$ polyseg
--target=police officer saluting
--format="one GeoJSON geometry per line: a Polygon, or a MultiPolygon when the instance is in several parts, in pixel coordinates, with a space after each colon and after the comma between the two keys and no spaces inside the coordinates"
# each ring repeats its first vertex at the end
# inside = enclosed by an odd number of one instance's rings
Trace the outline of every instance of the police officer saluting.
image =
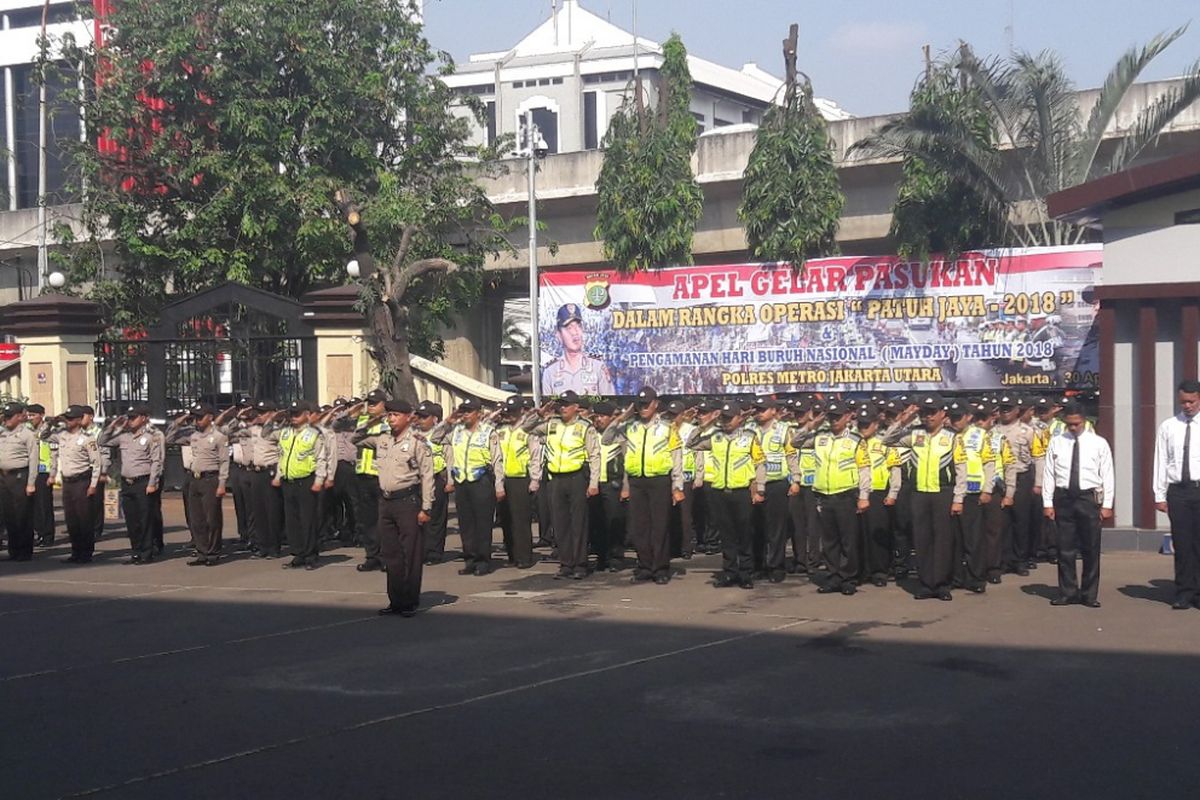
{"type": "Polygon", "coordinates": [[[53,433],[53,438],[57,446],[59,471],[62,478],[62,504],[72,552],[62,563],[89,563],[93,560],[95,523],[93,498],[97,493],[101,467],[100,452],[95,440],[83,429],[84,408],[73,404],[63,412],[62,417],[66,427],[53,433]]]}
{"type": "Polygon", "coordinates": [[[37,481],[31,514],[33,528],[38,544],[44,546],[53,545],[55,536],[55,521],[52,485],[58,468],[56,444],[49,437],[50,425],[46,418],[46,410],[41,404],[33,403],[26,407],[27,425],[39,439],[39,460],[37,481]]]}
{"type": "Polygon", "coordinates": [[[371,433],[373,425],[361,426],[354,436],[355,442],[372,447],[378,469],[380,493],[378,528],[380,549],[379,555],[386,569],[389,604],[377,613],[413,617],[419,605],[422,574],[423,548],[421,525],[428,523],[434,488],[432,456],[429,445],[415,434],[410,424],[413,410],[410,404],[401,400],[387,400],[384,404],[388,429],[387,433],[371,433]]]}
{"type": "Polygon", "coordinates": [[[174,420],[166,435],[166,444],[187,443],[191,450],[191,480],[184,500],[188,507],[188,522],[197,556],[187,563],[191,566],[213,566],[217,564],[222,551],[221,500],[225,495],[229,474],[229,439],[214,423],[215,409],[206,403],[197,403],[191,407],[190,413],[174,420]]]}
{"type": "Polygon", "coordinates": [[[278,443],[279,459],[272,485],[282,489],[284,521],[292,557],[283,568],[315,569],[318,565],[317,518],[317,499],[325,480],[324,436],[307,422],[311,406],[307,401],[299,400],[291,403],[287,409],[290,425],[284,429],[271,432],[270,437],[278,443]]]}
{"type": "Polygon", "coordinates": [[[156,556],[152,526],[160,503],[160,487],[165,449],[163,435],[149,424],[149,407],[136,406],[129,409],[128,413],[115,419],[101,432],[98,442],[100,447],[118,447],[121,458],[121,501],[131,546],[131,556],[125,564],[144,564],[152,562],[156,556]]]}
{"type": "Polygon", "coordinates": [[[497,434],[491,423],[481,419],[481,407],[476,399],[467,399],[460,404],[449,421],[455,425],[447,438],[439,442],[444,445],[450,472],[445,491],[454,494],[465,565],[458,574],[488,575],[491,570],[492,535],[497,501],[505,500],[504,467],[497,434]]]}
{"type": "Polygon", "coordinates": [[[0,516],[8,533],[8,552],[11,561],[31,561],[33,553],[32,499],[36,491],[39,457],[38,439],[24,424],[26,417],[25,407],[19,403],[9,403],[0,408],[0,516]]]}

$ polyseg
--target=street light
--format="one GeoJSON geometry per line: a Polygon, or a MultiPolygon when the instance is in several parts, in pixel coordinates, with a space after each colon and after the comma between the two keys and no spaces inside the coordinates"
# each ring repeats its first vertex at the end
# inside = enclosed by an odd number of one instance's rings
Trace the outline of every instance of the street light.
{"type": "Polygon", "coordinates": [[[529,277],[529,287],[531,334],[530,338],[532,391],[535,404],[540,405],[542,401],[540,370],[540,332],[539,328],[537,242],[536,181],[537,162],[548,154],[549,146],[534,123],[532,110],[526,110],[525,117],[524,151],[520,154],[526,158],[528,175],[529,277]]]}
{"type": "Polygon", "coordinates": [[[54,289],[62,289],[66,282],[66,279],[62,272],[56,271],[50,273],[48,277],[48,284],[54,289]]]}
{"type": "Polygon", "coordinates": [[[359,263],[357,259],[351,259],[346,266],[346,271],[350,277],[356,279],[360,277],[361,272],[359,263]]]}

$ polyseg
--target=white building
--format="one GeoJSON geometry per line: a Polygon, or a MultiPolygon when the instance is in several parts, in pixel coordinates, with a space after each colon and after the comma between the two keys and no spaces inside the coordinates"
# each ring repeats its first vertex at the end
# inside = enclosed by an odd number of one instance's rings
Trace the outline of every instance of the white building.
{"type": "MultiPolygon", "coordinates": [[[[663,64],[662,44],[634,35],[584,8],[577,0],[564,0],[545,21],[508,51],[473,54],[445,82],[461,93],[477,96],[487,110],[486,124],[477,132],[478,142],[489,142],[504,134],[517,134],[529,109],[552,153],[598,149],[612,117],[629,92],[635,71],[651,79],[663,64]]],[[[689,67],[694,84],[691,108],[702,132],[733,125],[760,123],[764,110],[782,98],[783,81],[749,62],[738,71],[689,54],[689,67]]],[[[848,119],[850,115],[830,100],[817,99],[818,108],[828,120],[848,119]]]]}

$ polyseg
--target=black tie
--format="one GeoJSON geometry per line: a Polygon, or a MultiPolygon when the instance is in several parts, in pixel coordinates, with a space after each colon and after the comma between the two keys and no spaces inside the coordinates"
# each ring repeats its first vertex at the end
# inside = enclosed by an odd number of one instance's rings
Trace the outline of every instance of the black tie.
{"type": "Polygon", "coordinates": [[[1190,468],[1190,449],[1192,430],[1191,420],[1189,419],[1186,426],[1186,430],[1183,448],[1183,463],[1181,477],[1181,482],[1188,483],[1191,481],[1190,468]]]}
{"type": "Polygon", "coordinates": [[[1073,494],[1078,494],[1080,491],[1080,455],[1079,438],[1075,437],[1072,452],[1072,460],[1071,464],[1068,491],[1073,494]]]}

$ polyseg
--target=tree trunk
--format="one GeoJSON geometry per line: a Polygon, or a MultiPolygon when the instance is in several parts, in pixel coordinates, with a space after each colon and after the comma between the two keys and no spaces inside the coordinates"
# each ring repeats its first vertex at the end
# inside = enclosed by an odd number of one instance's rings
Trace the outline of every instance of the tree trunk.
{"type": "MultiPolygon", "coordinates": [[[[371,312],[371,328],[374,341],[370,351],[379,371],[384,388],[395,398],[405,400],[415,405],[418,401],[410,360],[407,331],[407,326],[398,321],[387,303],[378,303],[371,312]]],[[[403,316],[403,309],[396,309],[397,314],[403,316]]]]}

